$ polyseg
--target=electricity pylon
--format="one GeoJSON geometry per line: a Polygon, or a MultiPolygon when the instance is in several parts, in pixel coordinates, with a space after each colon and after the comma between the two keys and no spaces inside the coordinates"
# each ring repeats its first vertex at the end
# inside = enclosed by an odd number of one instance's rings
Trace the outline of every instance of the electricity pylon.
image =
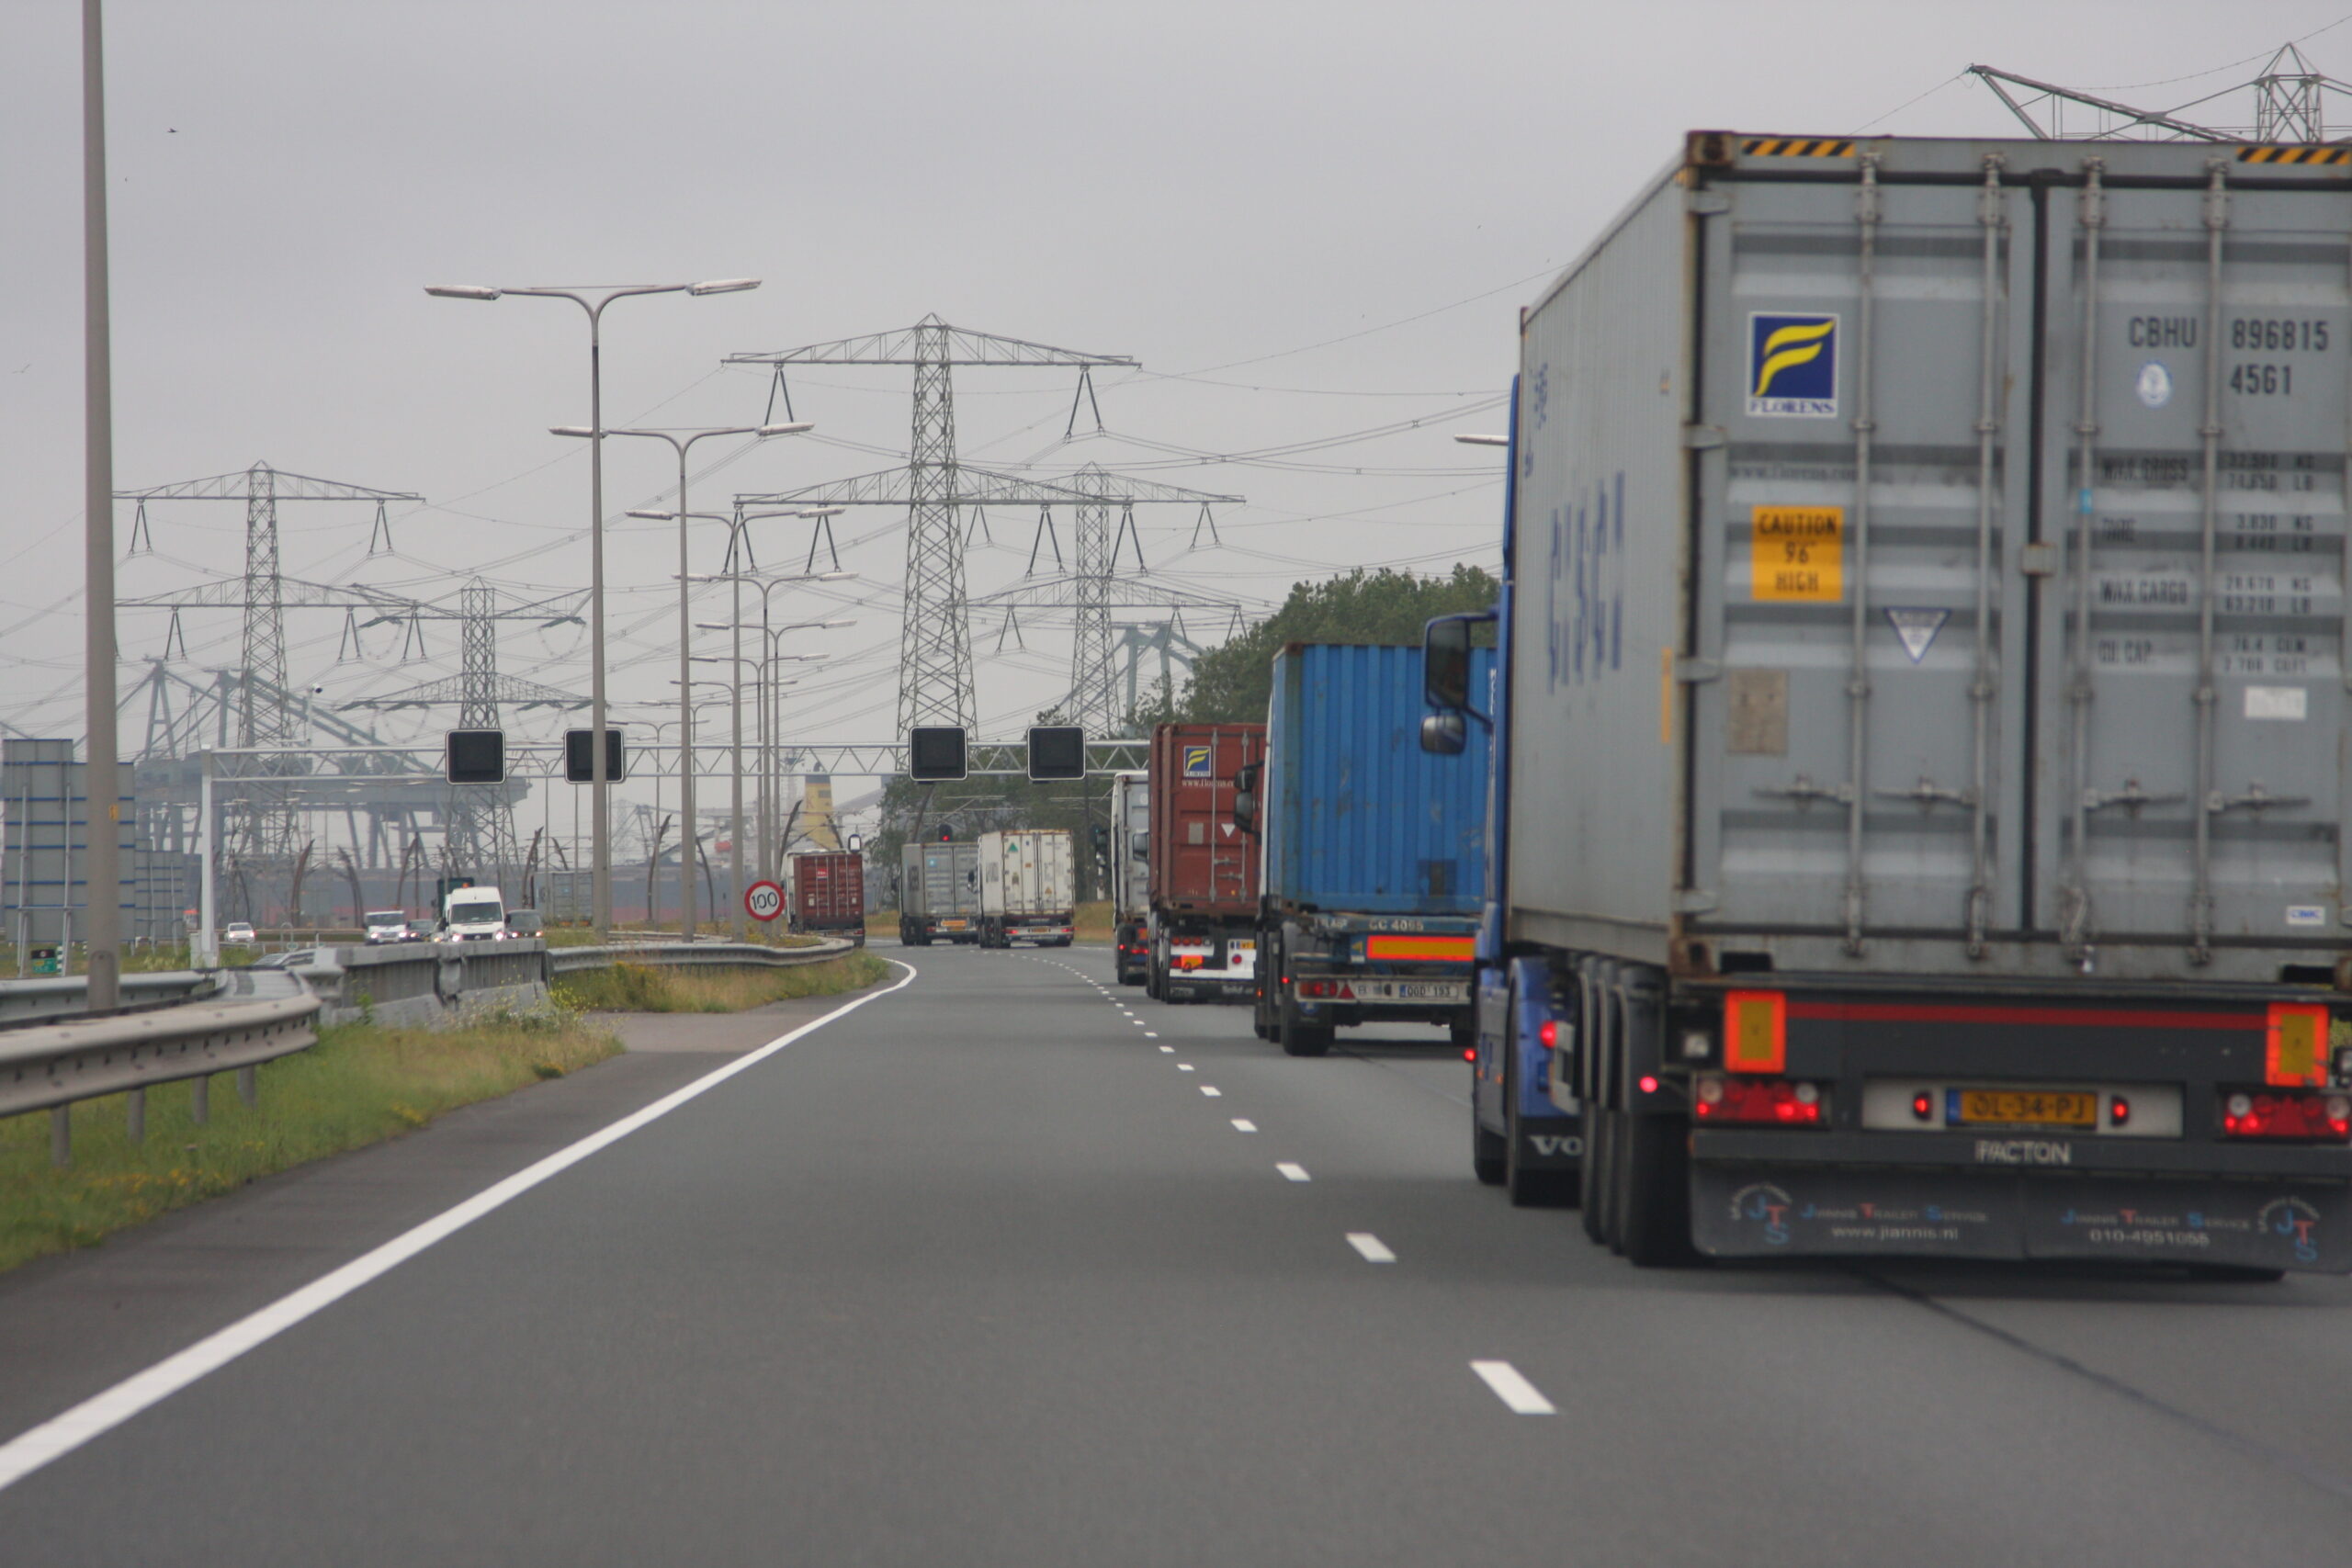
{"type": "Polygon", "coordinates": [[[1968,68],[2037,139],[2280,143],[2315,144],[2326,141],[2325,94],[2352,92],[2352,87],[2319,73],[2291,43],[2282,46],[2251,82],[2239,83],[2167,110],[2150,110],[1984,65],[1968,68]],[[2251,87],[2255,97],[2251,125],[2219,127],[2183,118],[2188,110],[2198,109],[2251,87]],[[2067,111],[2073,108],[2080,128],[2083,111],[2088,111],[2087,128],[2067,129],[2067,111]]]}
{"type": "Polygon", "coordinates": [[[1090,396],[1092,367],[1135,367],[1129,356],[1086,353],[954,327],[932,313],[910,328],[773,353],[731,354],[725,362],[771,366],[791,414],[784,367],[792,365],[908,365],[913,368],[913,406],[910,461],[905,469],[781,497],[739,497],[741,506],[905,504],[910,514],[898,712],[899,734],[920,724],[974,726],[977,716],[963,537],[956,515],[962,505],[1023,501],[1076,502],[1081,498],[1056,487],[963,469],[956,455],[952,377],[954,367],[1079,367],[1080,396],[1090,396]],[[830,493],[842,490],[888,490],[887,496],[830,493]]]}
{"type": "MultiPolygon", "coordinates": [[[[142,524],[147,503],[166,501],[241,501],[246,504],[244,569],[241,579],[243,613],[242,667],[237,719],[237,745],[246,748],[290,748],[301,740],[300,710],[288,704],[277,514],[279,501],[372,502],[378,506],[379,526],[387,502],[422,501],[415,492],[393,492],[278,471],[258,461],[244,471],[138,490],[118,491],[115,499],[136,501],[142,524]]],[[[292,856],[296,841],[295,814],[284,791],[263,791],[244,802],[231,839],[249,865],[292,856]]],[[[283,765],[289,771],[297,764],[288,757],[283,765]]],[[[135,526],[134,538],[147,531],[135,526]]]]}

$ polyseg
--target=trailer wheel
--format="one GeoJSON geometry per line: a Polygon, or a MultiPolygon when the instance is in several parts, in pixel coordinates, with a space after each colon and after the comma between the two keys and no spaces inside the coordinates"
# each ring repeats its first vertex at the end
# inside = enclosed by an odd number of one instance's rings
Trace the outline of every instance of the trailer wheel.
{"type": "Polygon", "coordinates": [[[1618,1163],[1623,1184],[1619,1236],[1622,1253],[1638,1268],[1683,1268],[1698,1261],[1690,1235],[1688,1122],[1682,1116],[1620,1116],[1623,1153],[1618,1163]]]}
{"type": "Polygon", "coordinates": [[[1333,1026],[1307,1024],[1294,1020],[1284,1022],[1280,1043],[1286,1055],[1296,1057],[1319,1057],[1327,1055],[1333,1042],[1334,1031],[1333,1026]]]}

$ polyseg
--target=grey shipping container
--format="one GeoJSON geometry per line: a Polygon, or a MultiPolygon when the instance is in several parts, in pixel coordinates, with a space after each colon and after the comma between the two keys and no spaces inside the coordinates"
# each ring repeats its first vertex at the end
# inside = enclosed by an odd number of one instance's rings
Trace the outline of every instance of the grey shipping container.
{"type": "Polygon", "coordinates": [[[1506,530],[1498,906],[1480,953],[1495,1025],[1479,1034],[1478,1081],[1582,1120],[1578,1158],[1588,1234],[1644,1264],[1702,1251],[2160,1259],[2257,1270],[2352,1269],[2352,1051],[2330,1043],[2346,1015],[2346,455],[2352,408],[2352,148],[1850,139],[1702,133],[1523,315],[1506,530]]]}
{"type": "Polygon", "coordinates": [[[1513,797],[1545,803],[1547,830],[1512,835],[1511,932],[1662,963],[1677,942],[1807,969],[2278,981],[2288,968],[2332,970],[2344,935],[2346,449],[2352,357],[2345,153],[2293,161],[2256,147],[1804,139],[1704,133],[1524,316],[1519,400],[1513,797]]]}
{"type": "Polygon", "coordinates": [[[935,940],[964,942],[976,941],[979,931],[978,846],[969,842],[917,842],[902,846],[900,878],[901,941],[911,945],[926,945],[935,940]]]}

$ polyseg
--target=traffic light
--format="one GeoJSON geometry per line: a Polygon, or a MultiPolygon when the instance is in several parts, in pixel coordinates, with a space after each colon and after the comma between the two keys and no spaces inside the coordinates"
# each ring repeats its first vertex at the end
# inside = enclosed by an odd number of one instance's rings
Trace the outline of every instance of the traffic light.
{"type": "Polygon", "coordinates": [[[1082,728],[1074,726],[1041,726],[1029,728],[1027,775],[1034,782],[1081,780],[1086,774],[1085,737],[1082,728]]]}
{"type": "Polygon", "coordinates": [[[499,729],[460,729],[447,732],[445,763],[445,775],[451,784],[497,784],[504,782],[503,731],[499,729]]]}
{"type": "Polygon", "coordinates": [[[960,781],[967,776],[966,732],[961,726],[912,727],[909,739],[909,775],[916,782],[960,781]]]}
{"type": "MultiPolygon", "coordinates": [[[[591,731],[583,728],[566,730],[565,775],[569,783],[591,783],[594,760],[591,749],[591,731]]],[[[625,776],[625,754],[621,732],[616,728],[606,728],[605,775],[607,782],[620,782],[625,776]]]]}
{"type": "Polygon", "coordinates": [[[952,826],[943,822],[936,830],[936,841],[942,843],[950,843],[954,841],[954,833],[952,826]]]}

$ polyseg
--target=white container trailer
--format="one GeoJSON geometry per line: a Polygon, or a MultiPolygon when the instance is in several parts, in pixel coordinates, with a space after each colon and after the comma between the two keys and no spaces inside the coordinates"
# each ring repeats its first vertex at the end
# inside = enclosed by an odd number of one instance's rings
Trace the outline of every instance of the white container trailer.
{"type": "Polygon", "coordinates": [[[1115,773],[1111,794],[1110,875],[1113,897],[1114,969],[1119,985],[1142,985],[1148,977],[1151,956],[1149,880],[1149,776],[1144,772],[1115,773]]]}
{"type": "MultiPolygon", "coordinates": [[[[2329,1042],[2347,1006],[2346,455],[2352,406],[2352,151],[2342,147],[1817,138],[1702,132],[1522,316],[1505,547],[1504,668],[1497,693],[1467,692],[1462,627],[1432,632],[1432,691],[1455,672],[1441,707],[1499,712],[1494,909],[1484,958],[1503,1007],[1479,1077],[1583,1113],[1582,1191],[1594,1236],[1631,1255],[1826,1253],[2159,1259],[2255,1269],[2352,1269],[2352,1055],[2329,1042]]],[[[1433,749],[1464,738],[1460,713],[1437,716],[1433,749]]]]}
{"type": "Polygon", "coordinates": [[[1071,838],[1066,830],[1028,830],[987,831],[978,840],[982,946],[1007,948],[1017,939],[1043,945],[1069,945],[1074,938],[1075,861],[1071,838]]]}

